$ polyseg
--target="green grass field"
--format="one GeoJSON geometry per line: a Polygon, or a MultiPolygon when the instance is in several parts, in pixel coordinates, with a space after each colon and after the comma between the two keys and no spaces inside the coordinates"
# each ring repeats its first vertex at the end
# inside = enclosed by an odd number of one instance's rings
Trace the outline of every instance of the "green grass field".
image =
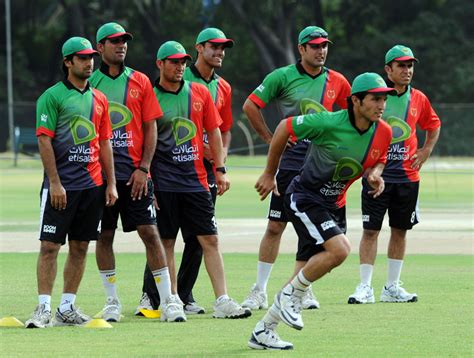
{"type": "MultiPolygon", "coordinates": [[[[378,357],[387,356],[409,357],[418,356],[430,357],[473,356],[473,313],[474,285],[471,256],[451,256],[413,255],[407,260],[403,275],[410,288],[415,288],[420,298],[419,302],[408,304],[347,305],[345,301],[356,285],[358,267],[357,258],[352,254],[347,262],[316,284],[314,289],[322,305],[320,310],[304,311],[305,328],[299,332],[281,324],[279,330],[281,337],[295,344],[294,356],[378,357]]],[[[256,356],[263,353],[247,349],[246,343],[254,326],[264,312],[258,312],[246,320],[219,320],[211,318],[213,295],[206,272],[202,270],[194,294],[209,311],[205,315],[188,317],[187,323],[164,323],[132,315],[140,296],[142,270],[144,257],[140,254],[120,254],[117,259],[119,292],[124,308],[125,318],[112,329],[90,329],[75,327],[60,327],[43,330],[28,330],[20,328],[0,328],[1,356],[131,356],[135,357],[162,356],[226,356],[231,355],[256,356]]],[[[0,317],[14,315],[24,322],[36,304],[35,262],[37,254],[0,254],[0,317]]],[[[230,295],[241,301],[254,280],[256,263],[254,254],[225,254],[225,263],[230,295]]],[[[86,272],[78,296],[78,304],[87,313],[93,315],[101,309],[105,298],[93,255],[90,255],[86,272]]],[[[293,265],[293,255],[281,255],[274,268],[268,289],[272,296],[286,279],[293,265]]],[[[380,256],[374,279],[374,287],[378,294],[385,277],[386,268],[385,261],[380,256]]],[[[58,304],[62,282],[58,278],[52,305],[58,304]]],[[[60,268],[66,256],[60,255],[60,268]]]]}

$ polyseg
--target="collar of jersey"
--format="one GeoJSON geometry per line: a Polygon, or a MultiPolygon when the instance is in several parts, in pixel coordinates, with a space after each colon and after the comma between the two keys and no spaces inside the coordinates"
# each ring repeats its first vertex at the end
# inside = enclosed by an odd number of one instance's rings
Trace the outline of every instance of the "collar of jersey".
{"type": "Polygon", "coordinates": [[[124,63],[121,64],[119,74],[115,76],[111,76],[109,70],[110,66],[108,65],[103,61],[102,60],[100,67],[100,71],[105,75],[111,78],[111,79],[115,79],[119,77],[124,71],[125,70],[125,66],[124,63]]]}
{"type": "Polygon", "coordinates": [[[181,80],[181,83],[179,88],[176,92],[172,91],[169,91],[162,87],[159,83],[160,78],[158,77],[155,81],[155,86],[160,92],[167,93],[171,94],[178,95],[184,86],[185,82],[185,80],[181,80]]]}
{"type": "Polygon", "coordinates": [[[196,77],[201,79],[208,84],[214,80],[215,80],[218,78],[214,70],[212,74],[210,80],[205,80],[207,79],[203,78],[197,67],[196,68],[195,63],[194,63],[189,67],[190,69],[190,70],[194,75],[196,77]]]}
{"type": "MultiPolygon", "coordinates": [[[[397,94],[397,97],[400,97],[411,91],[411,85],[409,84],[406,88],[406,89],[403,93],[397,94]]],[[[387,77],[385,80],[387,87],[389,87],[394,88],[395,84],[387,77]]]]}
{"type": "Polygon", "coordinates": [[[313,79],[315,79],[327,71],[327,68],[323,66],[322,71],[318,74],[314,76],[313,76],[307,72],[301,64],[301,60],[298,60],[298,61],[295,65],[298,71],[301,75],[306,75],[313,79]]]}
{"type": "Polygon", "coordinates": [[[85,92],[89,91],[90,87],[89,81],[87,81],[86,87],[82,91],[76,87],[65,77],[63,80],[64,85],[70,90],[75,90],[82,94],[87,93],[85,92]]]}

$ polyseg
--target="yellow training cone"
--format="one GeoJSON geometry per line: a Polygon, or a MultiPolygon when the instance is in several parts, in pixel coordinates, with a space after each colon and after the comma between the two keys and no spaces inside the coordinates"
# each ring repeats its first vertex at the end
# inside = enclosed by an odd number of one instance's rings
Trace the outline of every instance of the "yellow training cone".
{"type": "Polygon", "coordinates": [[[143,316],[147,318],[153,319],[160,318],[161,313],[160,310],[154,310],[140,309],[140,314],[141,312],[143,316]]]}
{"type": "Polygon", "coordinates": [[[0,327],[24,327],[24,325],[21,321],[14,317],[10,316],[11,317],[5,317],[1,319],[0,320],[0,327]]]}
{"type": "Polygon", "coordinates": [[[83,326],[85,328],[113,328],[113,326],[109,323],[103,319],[93,319],[83,326]]]}

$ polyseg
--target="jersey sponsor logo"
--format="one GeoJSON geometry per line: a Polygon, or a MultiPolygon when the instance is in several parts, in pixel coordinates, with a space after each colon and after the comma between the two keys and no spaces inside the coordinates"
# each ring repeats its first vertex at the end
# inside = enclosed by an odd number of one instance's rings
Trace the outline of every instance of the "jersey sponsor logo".
{"type": "Polygon", "coordinates": [[[112,135],[111,144],[113,148],[128,147],[133,147],[133,134],[132,130],[129,130],[125,132],[122,132],[118,130],[114,131],[113,131],[112,135]]]}
{"type": "Polygon", "coordinates": [[[363,169],[362,165],[356,160],[352,158],[348,157],[343,157],[337,162],[335,170],[332,179],[334,182],[341,181],[347,181],[353,179],[357,177],[362,173],[363,169]]]}
{"type": "Polygon", "coordinates": [[[322,231],[326,231],[331,228],[336,227],[336,225],[334,221],[332,220],[331,220],[321,223],[321,228],[324,230],[322,231]]]}
{"type": "Polygon", "coordinates": [[[112,101],[109,101],[109,114],[112,126],[112,130],[115,130],[124,126],[130,123],[133,119],[133,115],[131,111],[127,107],[120,103],[112,101]]]}
{"type": "Polygon", "coordinates": [[[201,112],[203,107],[203,106],[202,102],[196,101],[197,102],[193,102],[193,109],[197,112],[201,112]]]}
{"type": "Polygon", "coordinates": [[[68,161],[73,162],[85,163],[89,163],[94,161],[94,157],[93,155],[95,152],[93,147],[88,147],[84,145],[80,145],[74,147],[69,150],[70,155],[68,157],[68,161]]]}
{"type": "Polygon", "coordinates": [[[269,216],[273,218],[281,218],[281,211],[275,210],[270,210],[269,216]]]}
{"type": "Polygon", "coordinates": [[[137,89],[131,88],[129,92],[130,97],[134,99],[137,99],[139,97],[140,93],[137,89]]]}
{"type": "Polygon", "coordinates": [[[335,90],[333,89],[329,90],[327,90],[326,94],[328,98],[333,99],[335,98],[336,94],[335,90]]]}
{"type": "Polygon", "coordinates": [[[410,112],[412,116],[416,116],[417,114],[417,108],[410,108],[410,112]]]}
{"type": "Polygon", "coordinates": [[[370,157],[374,160],[377,160],[380,156],[380,149],[374,148],[373,148],[370,153],[370,157]]]}
{"type": "Polygon", "coordinates": [[[186,142],[195,137],[197,130],[196,125],[190,120],[186,118],[182,117],[174,117],[172,120],[172,129],[176,144],[178,146],[186,142]]]}
{"type": "Polygon", "coordinates": [[[300,112],[303,114],[307,114],[318,113],[326,111],[325,107],[320,103],[312,99],[308,98],[303,98],[300,102],[300,112]]]}
{"type": "Polygon", "coordinates": [[[370,222],[370,215],[362,215],[362,222],[370,222]]]}
{"type": "Polygon", "coordinates": [[[47,114],[41,114],[40,120],[42,121],[40,122],[47,122],[48,116],[47,114]]]}
{"type": "Polygon", "coordinates": [[[95,110],[98,116],[101,116],[103,112],[103,107],[100,105],[96,105],[95,110]]]}
{"type": "Polygon", "coordinates": [[[325,196],[338,196],[342,194],[344,192],[345,184],[341,182],[337,181],[335,182],[329,182],[324,184],[324,186],[319,189],[320,193],[325,196]]]}
{"type": "Polygon", "coordinates": [[[187,144],[183,144],[181,145],[176,147],[172,150],[173,156],[173,161],[178,162],[184,162],[200,160],[199,152],[197,144],[191,146],[187,144]]]}
{"type": "Polygon", "coordinates": [[[256,88],[257,91],[262,92],[263,92],[263,91],[265,88],[266,87],[262,84],[260,85],[256,88]]]}
{"type": "Polygon", "coordinates": [[[43,225],[43,231],[44,233],[48,233],[55,234],[56,232],[56,226],[52,225],[43,225]]]}
{"type": "Polygon", "coordinates": [[[403,141],[409,138],[411,134],[411,128],[406,122],[399,118],[394,116],[389,116],[386,122],[391,126],[392,130],[392,137],[391,144],[398,143],[403,141]]]}
{"type": "Polygon", "coordinates": [[[409,159],[409,156],[410,146],[405,146],[398,144],[394,144],[389,147],[387,155],[387,160],[396,161],[404,161],[409,159]]]}
{"type": "Polygon", "coordinates": [[[70,122],[70,131],[73,138],[74,144],[79,145],[88,142],[92,140],[96,137],[96,133],[94,124],[88,119],[80,115],[77,115],[72,118],[70,122]]]}

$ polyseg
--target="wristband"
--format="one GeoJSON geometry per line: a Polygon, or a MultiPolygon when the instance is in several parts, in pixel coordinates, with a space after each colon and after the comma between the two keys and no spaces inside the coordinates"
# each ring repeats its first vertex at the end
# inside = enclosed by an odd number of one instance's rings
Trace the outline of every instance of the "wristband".
{"type": "Polygon", "coordinates": [[[138,169],[143,172],[147,174],[149,173],[149,171],[146,167],[140,166],[138,169]]]}

